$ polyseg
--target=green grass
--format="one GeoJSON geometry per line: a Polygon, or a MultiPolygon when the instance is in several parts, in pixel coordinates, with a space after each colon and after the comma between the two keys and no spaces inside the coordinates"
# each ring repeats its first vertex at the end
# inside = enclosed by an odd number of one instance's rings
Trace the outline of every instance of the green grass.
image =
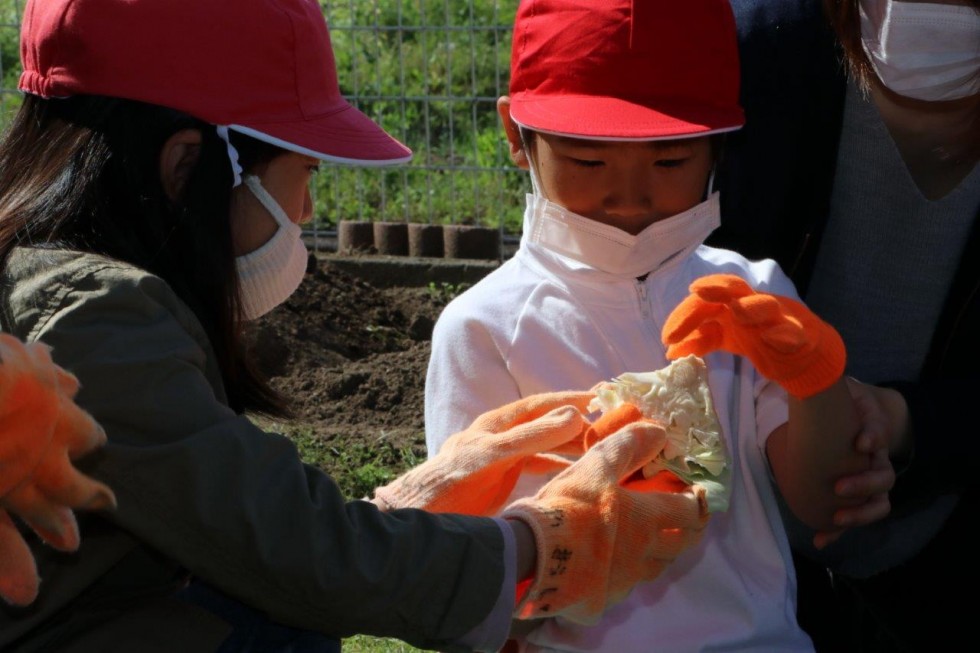
{"type": "Polygon", "coordinates": [[[375,442],[348,442],[342,447],[332,446],[319,437],[307,426],[264,425],[267,430],[282,433],[291,439],[296,446],[304,462],[316,466],[330,475],[346,497],[355,498],[369,496],[375,488],[390,482],[402,472],[422,462],[425,454],[410,447],[397,447],[381,435],[375,442]]]}

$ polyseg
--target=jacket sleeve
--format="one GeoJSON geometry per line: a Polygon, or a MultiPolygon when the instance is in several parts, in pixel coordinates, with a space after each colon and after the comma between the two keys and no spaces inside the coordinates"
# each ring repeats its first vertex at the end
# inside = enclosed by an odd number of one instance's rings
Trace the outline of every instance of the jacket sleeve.
{"type": "Polygon", "coordinates": [[[467,427],[481,414],[521,398],[522,394],[507,365],[507,343],[494,331],[500,331],[500,317],[492,315],[479,317],[472,314],[469,299],[483,287],[478,285],[463,293],[442,312],[434,329],[425,387],[425,409],[426,443],[429,456],[435,455],[449,436],[467,427]]]}
{"type": "Polygon", "coordinates": [[[103,450],[83,461],[82,468],[114,489],[120,506],[108,519],[214,586],[286,623],[343,637],[356,633],[399,637],[417,646],[448,649],[489,614],[500,594],[504,576],[504,540],[494,520],[402,510],[383,515],[368,501],[346,501],[328,475],[302,463],[297,451],[286,437],[265,432],[224,405],[211,350],[198,323],[159,278],[121,274],[107,268],[67,285],[57,305],[24,336],[51,344],[56,362],[78,375],[82,388],[76,400],[104,426],[110,442],[103,450]]]}

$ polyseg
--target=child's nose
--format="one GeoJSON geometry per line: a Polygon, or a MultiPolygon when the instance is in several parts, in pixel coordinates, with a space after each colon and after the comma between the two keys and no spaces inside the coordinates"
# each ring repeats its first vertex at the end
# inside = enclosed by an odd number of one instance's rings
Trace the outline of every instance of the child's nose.
{"type": "Polygon", "coordinates": [[[298,224],[306,224],[313,220],[313,204],[311,192],[307,189],[304,199],[303,211],[298,224]]]}
{"type": "Polygon", "coordinates": [[[653,206],[651,189],[647,179],[637,179],[623,178],[617,186],[605,199],[605,209],[608,213],[626,216],[634,216],[649,213],[653,206]]]}

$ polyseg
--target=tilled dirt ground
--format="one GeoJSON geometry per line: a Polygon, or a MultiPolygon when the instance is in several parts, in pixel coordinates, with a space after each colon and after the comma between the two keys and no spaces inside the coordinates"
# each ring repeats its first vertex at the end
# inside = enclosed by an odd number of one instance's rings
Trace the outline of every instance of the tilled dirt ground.
{"type": "Polygon", "coordinates": [[[297,419],[281,431],[298,435],[302,451],[314,457],[316,464],[334,474],[347,492],[363,494],[370,485],[384,482],[391,474],[424,458],[423,392],[432,328],[440,312],[451,296],[444,285],[378,287],[345,271],[325,257],[319,259],[291,299],[255,323],[253,336],[261,367],[269,374],[275,387],[296,400],[297,419]]]}

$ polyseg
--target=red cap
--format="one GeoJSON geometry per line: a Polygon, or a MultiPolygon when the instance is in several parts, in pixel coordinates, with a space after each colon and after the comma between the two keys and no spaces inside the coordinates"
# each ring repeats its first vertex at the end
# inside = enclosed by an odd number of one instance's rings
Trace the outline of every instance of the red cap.
{"type": "Polygon", "coordinates": [[[744,114],[739,102],[739,65],[736,28],[729,0],[523,0],[518,8],[513,37],[510,89],[512,118],[519,124],[538,131],[585,138],[616,140],[647,140],[692,137],[737,129],[744,124],[744,114]]]}
{"type": "Polygon", "coordinates": [[[23,70],[18,88],[47,98],[87,94],[125,98],[168,107],[288,149],[322,159],[365,165],[405,162],[411,158],[411,151],[345,100],[340,93],[327,24],[316,0],[27,0],[20,41],[23,70]]]}

